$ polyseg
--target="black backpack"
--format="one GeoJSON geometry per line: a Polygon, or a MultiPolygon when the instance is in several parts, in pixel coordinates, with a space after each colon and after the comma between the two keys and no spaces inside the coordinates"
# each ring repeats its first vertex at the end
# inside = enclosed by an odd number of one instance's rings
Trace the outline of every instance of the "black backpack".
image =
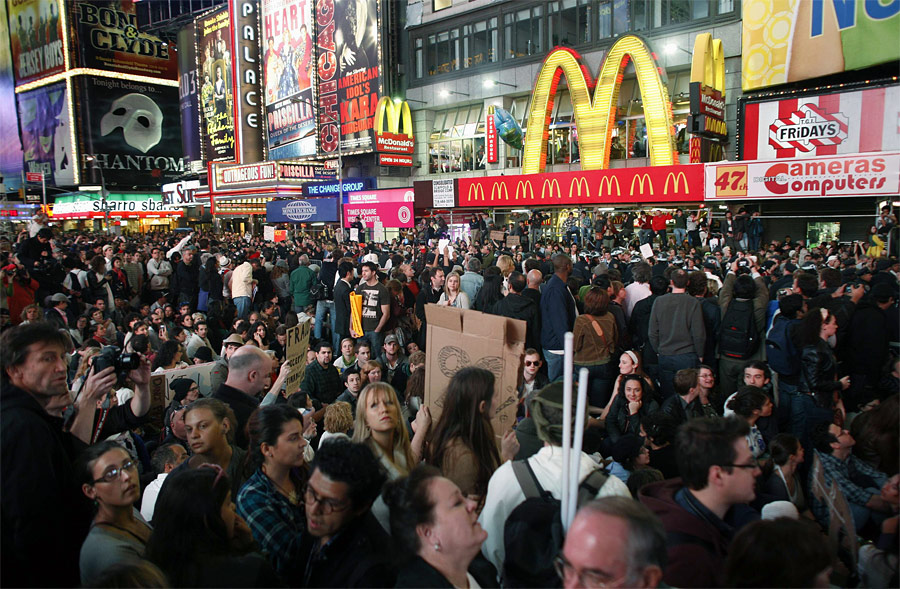
{"type": "MultiPolygon", "coordinates": [[[[527,460],[512,462],[513,471],[525,495],[525,500],[512,510],[504,525],[505,558],[502,573],[502,586],[506,588],[531,587],[561,587],[561,582],[554,568],[554,560],[563,545],[564,533],[560,512],[562,503],[542,488],[527,460]]],[[[577,502],[579,506],[595,498],[609,476],[603,468],[597,468],[579,486],[577,502]]]]}
{"type": "Polygon", "coordinates": [[[783,376],[792,376],[799,373],[800,359],[800,353],[792,339],[792,329],[800,320],[790,320],[781,315],[776,315],[765,340],[767,362],[772,370],[783,376]]]}
{"type": "Polygon", "coordinates": [[[759,335],[756,325],[754,314],[754,300],[732,300],[722,320],[719,338],[719,349],[722,357],[742,360],[746,360],[755,353],[759,345],[759,335]]]}

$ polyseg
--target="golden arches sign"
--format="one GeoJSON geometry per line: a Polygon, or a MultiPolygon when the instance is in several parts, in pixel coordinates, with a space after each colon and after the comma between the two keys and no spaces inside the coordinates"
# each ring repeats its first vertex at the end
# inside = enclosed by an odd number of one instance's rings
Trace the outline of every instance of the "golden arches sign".
{"type": "Polygon", "coordinates": [[[725,70],[723,45],[721,39],[714,39],[710,33],[701,33],[696,36],[692,60],[691,75],[690,82],[697,82],[722,92],[724,97],[725,89],[725,70]]]}
{"type": "Polygon", "coordinates": [[[545,58],[535,84],[528,119],[531,127],[525,137],[522,172],[526,174],[541,173],[545,170],[550,117],[560,77],[559,69],[566,77],[578,132],[582,170],[608,169],[612,131],[615,125],[616,106],[623,73],[629,61],[633,61],[643,101],[651,165],[670,165],[678,163],[675,147],[671,104],[666,86],[660,76],[661,68],[654,54],[642,39],[633,35],[625,35],[616,41],[605,56],[596,82],[592,80],[589,72],[577,53],[567,48],[555,48],[545,58]]]}
{"type": "Polygon", "coordinates": [[[382,133],[386,132],[394,134],[401,134],[410,137],[414,137],[411,112],[407,101],[395,102],[391,97],[383,96],[376,105],[374,125],[376,133],[382,133]],[[384,129],[384,124],[385,116],[387,116],[387,130],[384,129]]]}

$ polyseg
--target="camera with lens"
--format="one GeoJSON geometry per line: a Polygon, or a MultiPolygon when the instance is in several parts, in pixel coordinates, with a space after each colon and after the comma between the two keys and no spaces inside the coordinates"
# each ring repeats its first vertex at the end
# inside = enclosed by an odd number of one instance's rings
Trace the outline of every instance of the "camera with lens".
{"type": "Polygon", "coordinates": [[[737,261],[737,268],[736,275],[747,274],[751,274],[751,267],[752,265],[750,260],[746,258],[742,258],[737,261]]]}
{"type": "Polygon", "coordinates": [[[131,353],[123,352],[118,346],[104,346],[98,355],[94,356],[92,364],[95,372],[99,372],[109,367],[114,367],[117,377],[117,387],[123,386],[127,373],[140,367],[141,359],[138,353],[131,353]]]}

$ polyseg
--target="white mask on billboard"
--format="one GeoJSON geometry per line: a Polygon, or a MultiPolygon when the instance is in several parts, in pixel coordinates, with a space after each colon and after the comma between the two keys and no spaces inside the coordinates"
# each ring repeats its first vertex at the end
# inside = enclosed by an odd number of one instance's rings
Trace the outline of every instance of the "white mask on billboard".
{"type": "Polygon", "coordinates": [[[104,136],[121,127],[127,144],[145,153],[160,142],[162,133],[161,129],[163,117],[161,110],[153,100],[143,94],[131,93],[113,101],[109,111],[102,118],[100,122],[100,132],[104,136]]]}

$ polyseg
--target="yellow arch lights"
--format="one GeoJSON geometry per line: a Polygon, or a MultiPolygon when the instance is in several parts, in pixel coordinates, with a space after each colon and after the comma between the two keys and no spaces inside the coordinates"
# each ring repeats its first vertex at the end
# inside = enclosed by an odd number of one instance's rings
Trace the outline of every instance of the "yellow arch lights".
{"type": "Polygon", "coordinates": [[[383,96],[376,105],[374,126],[376,133],[383,133],[402,134],[413,138],[413,129],[411,113],[408,103],[404,101],[397,103],[389,96],[383,96]],[[387,130],[384,129],[384,123],[385,115],[387,115],[387,130]]]}
{"type": "Polygon", "coordinates": [[[536,80],[529,113],[529,128],[525,138],[522,174],[541,173],[545,171],[550,118],[561,74],[566,76],[578,132],[582,170],[608,169],[612,132],[614,128],[618,94],[626,66],[633,60],[643,101],[651,165],[670,165],[678,163],[675,147],[671,104],[666,86],[661,77],[664,72],[655,55],[643,40],[633,35],[625,35],[615,42],[604,58],[597,81],[593,81],[588,70],[577,53],[567,48],[556,48],[547,55],[536,80]]]}

